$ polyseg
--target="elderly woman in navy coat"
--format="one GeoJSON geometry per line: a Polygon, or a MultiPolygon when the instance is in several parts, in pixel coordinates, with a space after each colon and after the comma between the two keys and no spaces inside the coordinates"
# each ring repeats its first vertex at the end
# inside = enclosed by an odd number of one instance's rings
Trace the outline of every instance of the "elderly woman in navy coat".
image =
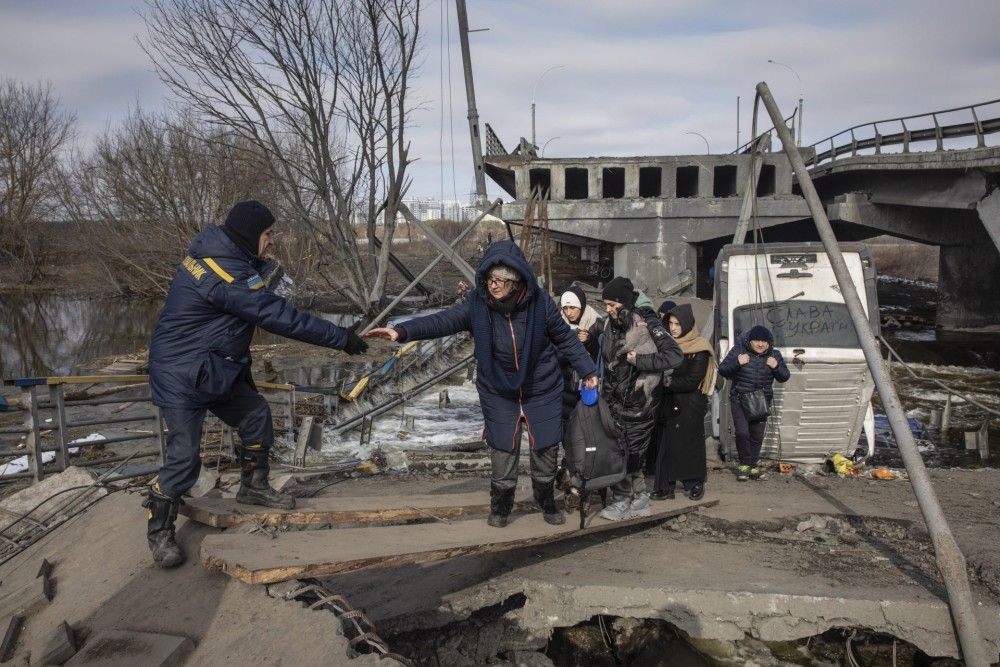
{"type": "Polygon", "coordinates": [[[562,317],[553,299],[539,286],[521,250],[511,240],[490,244],[477,269],[475,288],[462,300],[442,312],[410,320],[392,328],[375,328],[366,335],[402,342],[435,338],[466,331],[472,333],[478,370],[477,381],[485,423],[484,439],[491,448],[491,513],[487,523],[495,527],[506,527],[514,498],[522,433],[527,432],[530,449],[530,464],[534,496],[548,523],[561,524],[566,519],[555,503],[553,482],[559,444],[563,437],[561,396],[564,382],[555,348],[566,358],[589,387],[597,386],[594,362],[562,317]]]}

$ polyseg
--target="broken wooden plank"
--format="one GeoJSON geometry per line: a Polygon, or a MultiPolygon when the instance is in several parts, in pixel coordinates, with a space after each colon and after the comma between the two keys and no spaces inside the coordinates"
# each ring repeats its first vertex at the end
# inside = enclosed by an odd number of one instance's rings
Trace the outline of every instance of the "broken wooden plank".
{"type": "Polygon", "coordinates": [[[205,536],[201,546],[201,561],[206,569],[222,571],[246,583],[265,584],[299,578],[328,576],[345,572],[443,560],[465,555],[492,553],[539,545],[653,523],[717,504],[717,500],[686,504],[668,511],[618,522],[608,522],[590,517],[588,526],[580,530],[572,519],[561,527],[546,524],[539,512],[515,519],[504,529],[491,528],[482,520],[457,522],[450,524],[435,523],[412,526],[348,528],[332,530],[310,530],[281,533],[273,539],[264,539],[255,535],[230,533],[205,536]]]}
{"type": "MultiPolygon", "coordinates": [[[[347,497],[325,496],[319,498],[299,499],[294,510],[280,510],[258,506],[238,504],[234,499],[205,497],[186,499],[180,513],[200,523],[217,528],[229,528],[252,520],[269,527],[283,527],[295,525],[395,525],[433,521],[437,519],[453,520],[487,516],[491,510],[488,492],[476,493],[402,496],[394,497],[347,497]]],[[[517,514],[536,510],[534,503],[525,499],[515,503],[513,512],[517,514]]]]}

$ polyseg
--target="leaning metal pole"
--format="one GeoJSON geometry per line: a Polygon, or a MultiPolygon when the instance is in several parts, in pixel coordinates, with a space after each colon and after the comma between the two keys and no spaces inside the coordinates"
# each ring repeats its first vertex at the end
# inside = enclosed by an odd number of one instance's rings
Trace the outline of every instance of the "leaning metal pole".
{"type": "Polygon", "coordinates": [[[800,187],[814,220],[816,228],[831,264],[888,418],[920,509],[932,539],[937,563],[947,590],[950,609],[963,656],[968,667],[987,667],[994,661],[980,631],[967,574],[966,561],[950,530],[921,457],[917,449],[901,403],[890,376],[881,358],[879,345],[873,333],[824,208],[790,132],[766,83],[760,82],[756,88],[769,113],[799,182],[800,187]]]}
{"type": "Polygon", "coordinates": [[[378,314],[369,323],[361,332],[363,334],[368,332],[397,306],[402,300],[442,259],[455,254],[454,248],[458,246],[465,237],[474,230],[479,223],[489,215],[501,204],[501,200],[497,199],[473,222],[459,234],[446,250],[441,252],[416,276],[414,280],[401,291],[399,295],[378,314]]]}
{"type": "Polygon", "coordinates": [[[480,133],[478,112],[476,106],[475,94],[468,35],[469,31],[465,0],[456,0],[458,23],[467,99],[469,128],[474,166],[477,200],[478,205],[485,206],[487,199],[484,166],[480,133]]]}

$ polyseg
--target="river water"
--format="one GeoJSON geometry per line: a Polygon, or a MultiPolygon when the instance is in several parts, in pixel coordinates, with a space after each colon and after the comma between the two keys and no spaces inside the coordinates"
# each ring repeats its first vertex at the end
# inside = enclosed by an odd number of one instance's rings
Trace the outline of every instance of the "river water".
{"type": "MultiPolygon", "coordinates": [[[[0,295],[0,377],[7,379],[30,376],[72,374],[85,369],[87,362],[100,358],[127,354],[146,348],[162,303],[158,300],[95,299],[25,294],[0,295]]],[[[942,408],[947,393],[933,382],[938,379],[993,409],[1000,409],[1000,334],[971,335],[939,334],[931,326],[920,324],[884,330],[883,334],[916,372],[920,379],[914,378],[898,363],[892,369],[902,401],[911,415],[925,422],[933,410],[942,408]]],[[[476,393],[471,385],[452,387],[452,406],[446,415],[438,414],[436,392],[411,403],[411,416],[417,416],[420,432],[397,439],[398,426],[386,422],[372,441],[393,447],[404,446],[409,439],[444,444],[451,441],[468,441],[481,427],[476,393]]],[[[965,452],[963,431],[978,430],[987,415],[982,410],[960,399],[953,400],[952,429],[944,443],[934,432],[927,436],[938,448],[928,447],[930,461],[945,465],[981,465],[975,452],[965,452]]],[[[879,282],[879,299],[883,314],[919,316],[932,323],[936,297],[935,284],[884,277],[879,282]]],[[[994,420],[995,429],[991,429],[992,465],[1000,465],[1000,420],[994,420]]],[[[274,337],[260,333],[258,343],[274,342],[274,337]]],[[[326,319],[341,321],[347,316],[325,313],[326,319]]],[[[301,382],[301,371],[285,379],[301,382]]],[[[336,445],[350,450],[348,441],[336,445]]],[[[312,377],[320,369],[308,369],[312,377]]]]}

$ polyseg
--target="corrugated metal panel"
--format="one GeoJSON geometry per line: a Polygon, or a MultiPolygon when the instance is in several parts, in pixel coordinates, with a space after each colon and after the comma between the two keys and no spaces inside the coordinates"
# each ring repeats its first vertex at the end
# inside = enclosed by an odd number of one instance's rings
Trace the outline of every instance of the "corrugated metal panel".
{"type": "MultiPolygon", "coordinates": [[[[791,376],[788,382],[774,385],[774,400],[761,458],[802,463],[820,463],[833,452],[853,453],[861,433],[863,418],[875,386],[865,363],[831,364],[808,362],[800,366],[790,364],[791,376]]],[[[723,429],[727,436],[726,449],[736,454],[726,399],[723,417],[723,429]]]]}

